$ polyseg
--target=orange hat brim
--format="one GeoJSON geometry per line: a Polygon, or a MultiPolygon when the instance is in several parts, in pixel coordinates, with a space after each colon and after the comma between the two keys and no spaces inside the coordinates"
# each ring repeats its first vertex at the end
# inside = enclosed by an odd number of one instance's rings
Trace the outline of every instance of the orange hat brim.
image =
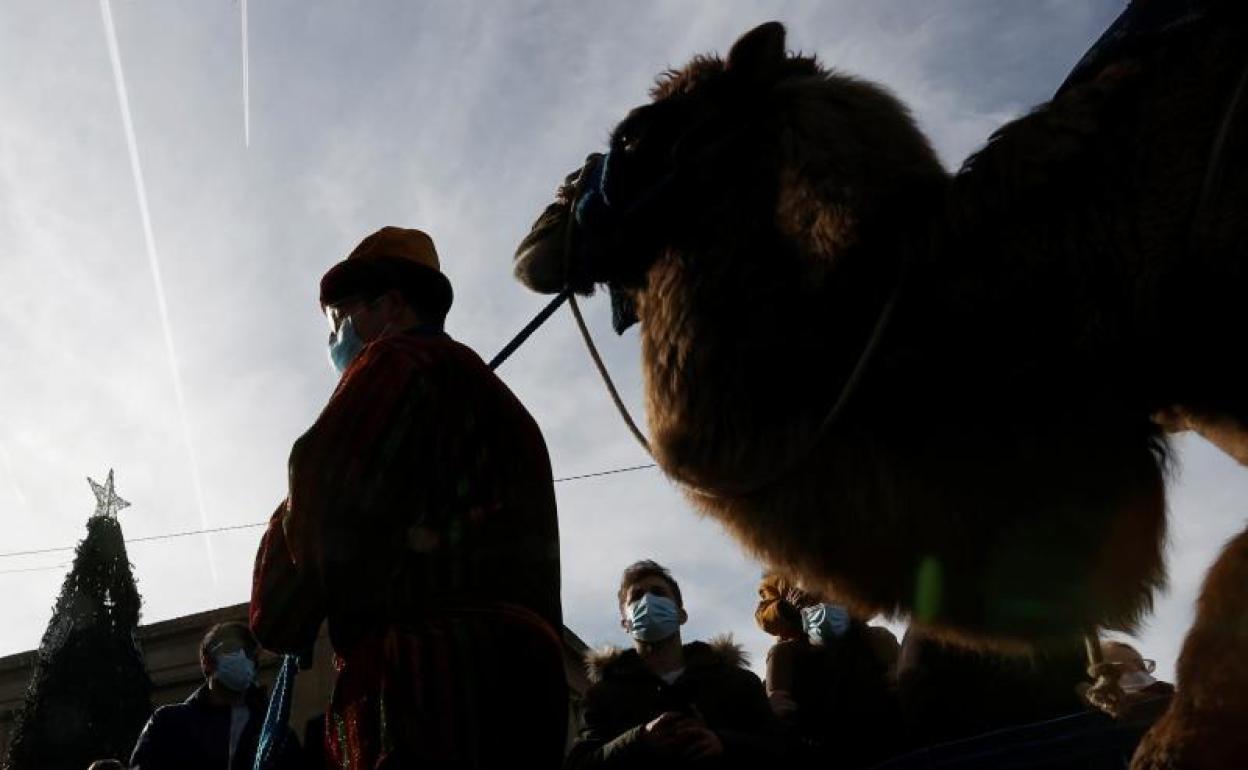
{"type": "Polygon", "coordinates": [[[331,267],[321,279],[319,300],[322,308],[357,297],[373,297],[391,290],[398,290],[416,298],[430,312],[444,316],[453,304],[453,289],[448,278],[440,271],[403,258],[380,257],[368,259],[346,259],[331,267]]]}

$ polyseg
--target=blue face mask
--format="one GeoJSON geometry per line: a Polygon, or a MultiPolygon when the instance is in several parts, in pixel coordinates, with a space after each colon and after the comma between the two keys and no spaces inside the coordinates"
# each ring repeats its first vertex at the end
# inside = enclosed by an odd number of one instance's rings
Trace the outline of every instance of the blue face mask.
{"type": "Polygon", "coordinates": [[[343,373],[359,354],[364,347],[364,343],[354,328],[353,320],[349,315],[339,326],[337,331],[331,334],[328,349],[330,362],[339,375],[343,373]]]}
{"type": "Polygon", "coordinates": [[[817,604],[801,609],[803,627],[811,644],[821,645],[833,639],[843,636],[848,630],[850,626],[850,617],[845,609],[839,606],[831,604],[817,604]]]}
{"type": "Polygon", "coordinates": [[[635,640],[646,642],[658,642],[673,636],[680,627],[679,608],[673,600],[647,592],[642,598],[626,607],[630,633],[635,640]]]}
{"type": "Polygon", "coordinates": [[[236,692],[245,692],[255,679],[256,665],[242,650],[215,656],[216,664],[213,676],[225,687],[236,692]]]}

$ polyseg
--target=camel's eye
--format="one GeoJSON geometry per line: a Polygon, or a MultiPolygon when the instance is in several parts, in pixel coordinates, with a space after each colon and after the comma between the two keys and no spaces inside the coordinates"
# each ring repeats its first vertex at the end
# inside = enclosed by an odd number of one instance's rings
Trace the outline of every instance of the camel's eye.
{"type": "Polygon", "coordinates": [[[636,152],[652,121],[648,117],[652,108],[643,107],[635,110],[618,126],[612,138],[612,149],[628,154],[636,152]]]}
{"type": "Polygon", "coordinates": [[[638,146],[640,138],[640,132],[633,128],[622,128],[617,134],[613,143],[615,149],[625,153],[630,153],[635,152],[638,146]]]}

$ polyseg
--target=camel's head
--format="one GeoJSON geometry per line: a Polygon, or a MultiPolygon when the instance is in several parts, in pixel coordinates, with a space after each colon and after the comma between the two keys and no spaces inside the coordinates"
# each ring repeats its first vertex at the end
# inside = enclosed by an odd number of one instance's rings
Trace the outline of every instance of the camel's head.
{"type": "Polygon", "coordinates": [[[643,288],[649,267],[663,257],[688,251],[721,252],[744,249],[764,254],[760,238],[786,237],[831,261],[853,238],[861,216],[906,179],[944,175],[934,155],[900,103],[878,87],[823,70],[813,58],[786,54],[784,26],[770,21],[739,38],[726,57],[697,56],[683,69],[662,74],[652,92],[653,102],[633,110],[612,132],[609,151],[591,155],[582,168],[567,177],[557,196],[516,251],[515,275],[532,289],[550,294],[568,288],[587,294],[597,282],[624,289],[643,288]]]}

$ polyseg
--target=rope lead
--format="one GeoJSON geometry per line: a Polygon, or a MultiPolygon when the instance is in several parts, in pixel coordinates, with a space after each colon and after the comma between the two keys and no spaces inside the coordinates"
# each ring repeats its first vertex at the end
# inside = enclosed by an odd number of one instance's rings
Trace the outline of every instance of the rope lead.
{"type": "Polygon", "coordinates": [[[593,341],[576,299],[571,292],[567,292],[570,301],[569,304],[579,330],[589,353],[616,407],[630,431],[638,442],[648,455],[653,456],[649,442],[639,428],[624,404],[614,383],[593,341]]]}

